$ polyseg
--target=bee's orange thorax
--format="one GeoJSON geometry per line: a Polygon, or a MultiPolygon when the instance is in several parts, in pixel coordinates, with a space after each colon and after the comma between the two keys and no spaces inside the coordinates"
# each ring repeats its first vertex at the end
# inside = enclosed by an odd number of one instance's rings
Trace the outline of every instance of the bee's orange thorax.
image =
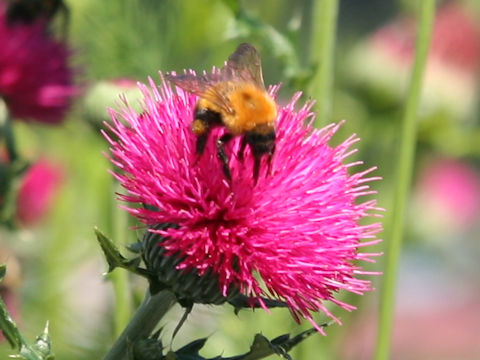
{"type": "Polygon", "coordinates": [[[257,87],[252,84],[246,83],[240,85],[233,91],[229,95],[231,105],[234,111],[231,115],[227,114],[224,119],[225,124],[234,135],[238,135],[245,132],[250,131],[258,125],[265,124],[273,127],[277,114],[276,104],[266,91],[257,87]]]}
{"type": "MultiPolygon", "coordinates": [[[[204,107],[220,114],[223,123],[233,135],[239,135],[252,130],[258,125],[268,125],[273,128],[277,114],[277,110],[275,102],[265,90],[259,88],[255,85],[250,83],[236,82],[226,82],[217,84],[210,90],[211,93],[220,94],[228,98],[229,109],[220,108],[212,101],[202,97],[196,106],[202,108],[204,107]]],[[[208,98],[214,98],[209,94],[208,98]]]]}

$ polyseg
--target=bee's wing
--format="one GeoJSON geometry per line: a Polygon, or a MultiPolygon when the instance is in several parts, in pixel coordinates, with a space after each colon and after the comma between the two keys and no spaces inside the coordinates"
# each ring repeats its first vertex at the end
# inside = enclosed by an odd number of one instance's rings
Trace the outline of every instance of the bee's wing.
{"type": "Polygon", "coordinates": [[[186,91],[194,94],[210,101],[225,112],[229,113],[233,112],[228,96],[228,92],[218,90],[214,85],[225,80],[225,74],[218,72],[206,73],[199,75],[189,73],[178,75],[166,74],[166,79],[170,82],[186,91]]]}
{"type": "Polygon", "coordinates": [[[261,60],[258,52],[253,45],[247,43],[243,43],[238,46],[236,50],[228,59],[226,65],[222,70],[222,73],[233,78],[242,80],[256,84],[259,88],[264,89],[264,84],[262,74],[261,60]]]}
{"type": "Polygon", "coordinates": [[[206,91],[214,84],[219,81],[215,79],[215,74],[207,74],[199,75],[188,73],[179,75],[169,74],[165,74],[165,78],[170,82],[188,92],[194,93],[199,96],[203,96],[206,91]]]}

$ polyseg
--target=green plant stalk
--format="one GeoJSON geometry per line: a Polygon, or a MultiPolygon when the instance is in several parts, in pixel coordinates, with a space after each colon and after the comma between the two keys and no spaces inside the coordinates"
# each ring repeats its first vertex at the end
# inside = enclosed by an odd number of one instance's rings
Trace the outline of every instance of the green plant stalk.
{"type": "Polygon", "coordinates": [[[411,180],[414,163],[417,131],[417,117],[422,86],[423,76],[429,49],[435,11],[435,0],[422,0],[420,4],[420,13],[415,56],[406,102],[402,125],[401,141],[397,173],[397,182],[395,186],[394,200],[389,240],[386,252],[385,266],[380,303],[379,325],[375,360],[386,360],[390,358],[390,350],[393,322],[395,311],[395,294],[398,266],[403,236],[405,210],[411,185],[411,180]]]}
{"type": "Polygon", "coordinates": [[[0,117],[1,115],[0,124],[0,139],[4,138],[6,150],[8,155],[9,160],[12,164],[18,157],[13,129],[12,118],[4,99],[0,96],[0,117]]]}
{"type": "Polygon", "coordinates": [[[310,86],[310,93],[317,102],[316,107],[317,111],[316,126],[322,126],[330,121],[332,106],[332,100],[334,69],[335,41],[337,22],[339,4],[339,0],[315,0],[313,4],[312,15],[312,28],[310,52],[310,63],[318,65],[318,69],[314,74],[310,86]]]}
{"type": "Polygon", "coordinates": [[[16,182],[12,173],[12,165],[18,157],[13,129],[12,119],[5,100],[0,95],[0,144],[4,143],[7,156],[6,166],[1,166],[8,171],[7,172],[6,181],[2,184],[3,188],[0,191],[0,197],[2,197],[0,205],[0,222],[8,227],[13,227],[12,216],[15,212],[16,202],[15,200],[17,195],[15,187],[16,182]]]}
{"type": "MultiPolygon", "coordinates": [[[[330,121],[332,105],[332,99],[334,72],[335,42],[339,2],[338,0],[315,0],[312,5],[312,26],[310,50],[310,63],[318,66],[313,76],[309,85],[309,92],[316,101],[315,107],[317,112],[315,126],[320,127],[330,121]]],[[[300,358],[311,351],[306,351],[305,347],[311,346],[316,355],[316,359],[320,360],[330,358],[330,347],[312,343],[296,349],[296,357],[300,358]]]]}
{"type": "Polygon", "coordinates": [[[152,296],[147,292],[144,300],[135,313],[128,325],[104,358],[104,360],[124,360],[129,359],[128,355],[129,355],[130,346],[138,340],[142,338],[147,338],[155,328],[163,317],[176,302],[174,294],[168,291],[162,291],[152,296]]]}
{"type": "MultiPolygon", "coordinates": [[[[132,314],[132,307],[131,294],[129,284],[129,273],[120,268],[110,274],[110,279],[113,286],[115,300],[114,323],[114,333],[115,337],[118,337],[128,324],[132,314]]],[[[125,246],[127,242],[128,214],[125,210],[119,208],[117,203],[114,198],[112,206],[112,217],[113,239],[118,248],[121,248],[125,246]]],[[[112,179],[113,187],[116,193],[118,193],[122,191],[121,187],[116,180],[112,179]]]]}

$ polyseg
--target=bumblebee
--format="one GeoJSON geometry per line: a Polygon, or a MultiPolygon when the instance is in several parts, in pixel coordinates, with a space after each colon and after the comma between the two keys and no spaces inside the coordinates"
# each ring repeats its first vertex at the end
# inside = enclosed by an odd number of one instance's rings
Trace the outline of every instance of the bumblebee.
{"type": "Polygon", "coordinates": [[[61,11],[63,14],[63,25],[62,25],[64,33],[66,32],[67,25],[69,21],[69,10],[63,0],[7,0],[6,18],[9,25],[20,24],[30,24],[41,18],[50,22],[55,15],[61,11]]]}
{"type": "Polygon", "coordinates": [[[238,157],[242,161],[247,144],[249,146],[254,158],[253,178],[257,183],[262,156],[267,155],[269,167],[275,150],[275,123],[277,116],[277,108],[275,102],[266,90],[263,82],[260,56],[254,46],[243,42],[228,59],[224,67],[209,73],[198,75],[187,73],[180,75],[167,74],[166,78],[175,85],[199,96],[194,112],[194,119],[192,125],[192,131],[197,136],[196,147],[196,152],[199,156],[203,154],[210,133],[213,128],[222,126],[226,128],[226,132],[216,140],[217,153],[223,167],[223,171],[226,177],[231,181],[231,174],[225,149],[225,145],[236,136],[242,136],[238,157]]]}

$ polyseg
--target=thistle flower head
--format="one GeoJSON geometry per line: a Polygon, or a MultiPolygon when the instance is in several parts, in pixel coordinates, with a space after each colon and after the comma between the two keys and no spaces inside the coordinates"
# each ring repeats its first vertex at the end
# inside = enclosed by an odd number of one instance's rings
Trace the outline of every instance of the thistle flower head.
{"type": "Polygon", "coordinates": [[[46,33],[45,24],[41,19],[31,24],[19,24],[9,25],[5,14],[5,4],[0,1],[0,41],[1,45],[0,54],[0,97],[4,99],[13,117],[24,120],[33,120],[41,122],[54,124],[62,121],[70,105],[73,96],[78,93],[78,89],[73,83],[73,71],[68,65],[70,53],[66,45],[50,36],[46,33]]]}
{"type": "MultiPolygon", "coordinates": [[[[325,305],[325,301],[331,301],[350,311],[353,307],[333,297],[340,290],[361,294],[370,289],[370,282],[356,277],[366,273],[357,265],[357,260],[368,260],[375,254],[358,252],[360,248],[377,242],[375,234],[382,228],[378,223],[359,224],[363,218],[375,215],[378,209],[375,200],[360,202],[358,197],[373,193],[366,183],[375,178],[367,178],[372,169],[350,174],[351,169],[360,162],[346,163],[347,157],[354,152],[351,146],[359,140],[353,135],[337,146],[327,144],[340,125],[333,124],[319,130],[312,128],[313,115],[310,103],[295,111],[300,94],[296,94],[286,106],[279,106],[276,127],[276,150],[270,165],[263,159],[257,184],[253,178],[254,159],[250,149],[246,149],[243,161],[236,156],[241,145],[241,136],[235,138],[226,146],[232,181],[226,179],[219,160],[214,140],[226,131],[220,127],[213,129],[204,152],[199,158],[195,152],[196,139],[190,127],[198,97],[177,88],[175,92],[164,82],[159,87],[150,78],[150,86],[139,84],[144,97],[143,112],[137,113],[126,101],[121,111],[110,111],[112,122],[105,133],[110,144],[111,160],[118,170],[113,174],[129,193],[120,196],[129,212],[149,226],[169,223],[177,226],[154,230],[165,239],[161,244],[169,254],[177,254],[182,260],[176,268],[186,272],[193,270],[200,275],[215,273],[225,297],[232,284],[245,295],[258,299],[262,297],[285,301],[297,321],[303,316],[315,324],[311,313],[322,311],[334,318],[325,305]]],[[[274,86],[270,92],[274,97],[277,90],[274,86]]]]}

